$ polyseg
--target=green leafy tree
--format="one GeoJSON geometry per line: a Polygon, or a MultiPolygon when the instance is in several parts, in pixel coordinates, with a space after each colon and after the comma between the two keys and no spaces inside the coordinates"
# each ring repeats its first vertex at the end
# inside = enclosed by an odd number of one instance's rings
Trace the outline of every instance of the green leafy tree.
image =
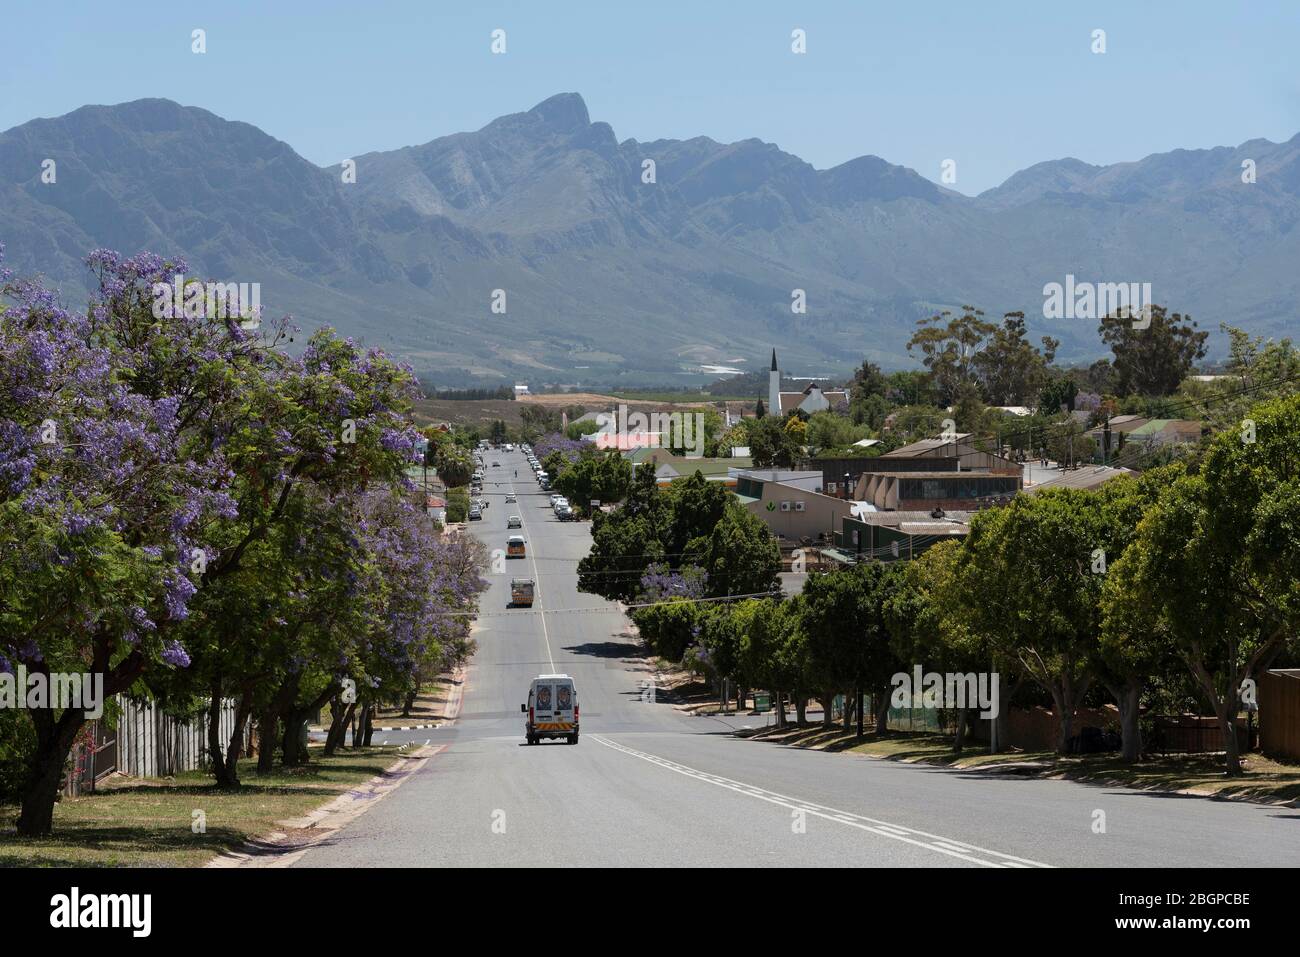
{"type": "Polygon", "coordinates": [[[640,634],[655,654],[671,662],[681,661],[688,648],[699,638],[699,606],[690,600],[673,598],[633,609],[632,618],[640,634]]]}
{"type": "Polygon", "coordinates": [[[1149,316],[1134,317],[1123,312],[1104,317],[1098,330],[1103,342],[1113,353],[1118,393],[1125,395],[1165,396],[1174,393],[1197,361],[1205,357],[1208,331],[1199,331],[1190,316],[1168,312],[1164,306],[1151,305],[1149,316]]]}
{"type": "Polygon", "coordinates": [[[780,589],[779,575],[781,568],[780,548],[768,527],[759,519],[747,511],[736,499],[729,497],[724,500],[724,508],[720,520],[713,525],[708,534],[708,553],[703,565],[707,574],[710,592],[714,596],[778,593],[780,589]]]}
{"type": "Polygon", "coordinates": [[[993,328],[987,344],[975,357],[974,364],[981,386],[984,398],[992,405],[1017,405],[1031,401],[1039,392],[1047,376],[1047,368],[1054,360],[1059,341],[1046,336],[1042,340],[1043,348],[1041,352],[1028,341],[1024,312],[1013,312],[1005,314],[1002,325],[993,328]]]}
{"type": "Polygon", "coordinates": [[[1096,552],[1107,547],[1106,529],[1096,499],[1086,492],[1063,488],[1015,498],[1009,506],[980,512],[972,519],[971,530],[961,554],[958,577],[970,628],[987,639],[997,655],[1017,662],[1025,674],[1051,695],[1058,724],[1057,751],[1064,754],[1071,740],[1074,716],[1095,676],[1093,668],[1100,632],[1099,596],[1104,576],[1096,571],[1096,552]]]}
{"type": "MultiPolygon", "coordinates": [[[[901,664],[892,646],[886,619],[886,605],[897,584],[899,575],[898,566],[868,561],[848,569],[809,577],[802,592],[798,627],[803,635],[812,679],[820,694],[824,708],[823,723],[831,724],[831,700],[839,690],[854,699],[859,691],[871,690],[881,707],[887,709],[891,679],[901,664]]],[[[880,717],[887,712],[878,711],[877,728],[883,732],[886,723],[880,717]]]]}
{"type": "Polygon", "coordinates": [[[474,473],[474,459],[471,453],[462,446],[449,442],[444,442],[437,449],[434,462],[440,479],[448,487],[458,487],[467,485],[474,473]]]}
{"type": "Polygon", "coordinates": [[[749,447],[753,464],[759,468],[787,468],[791,467],[798,452],[798,443],[795,438],[785,427],[785,420],[775,415],[768,415],[754,421],[748,428],[749,447]]]}
{"type": "Polygon", "coordinates": [[[1198,473],[1184,475],[1167,488],[1141,521],[1131,546],[1111,569],[1104,609],[1109,628],[1118,641],[1126,635],[1156,635],[1171,642],[1215,712],[1224,738],[1226,771],[1231,775],[1241,774],[1237,727],[1243,687],[1273,655],[1293,641],[1300,628],[1300,447],[1294,440],[1300,425],[1300,397],[1293,396],[1258,405],[1238,431],[1221,433],[1212,442],[1198,473]]]}
{"type": "MultiPolygon", "coordinates": [[[[948,673],[969,673],[989,670],[999,675],[999,719],[1009,704],[1009,695],[1004,695],[1007,660],[995,661],[994,650],[978,631],[971,627],[961,600],[958,575],[962,544],[957,541],[945,541],[932,546],[916,559],[903,565],[897,587],[891,592],[885,604],[885,618],[893,650],[899,661],[901,670],[910,673],[914,665],[921,665],[924,670],[948,673]]],[[[969,715],[959,713],[953,748],[959,754],[963,749],[969,715]]]]}
{"type": "Polygon", "coordinates": [[[1107,571],[1100,600],[1103,613],[1096,673],[1116,701],[1120,717],[1123,759],[1135,763],[1143,753],[1142,731],[1139,719],[1143,695],[1153,683],[1169,683],[1172,670],[1181,667],[1167,627],[1144,612],[1132,618],[1133,605],[1124,601],[1122,594],[1128,582],[1125,565],[1119,564],[1120,574],[1110,574],[1136,536],[1139,523],[1165,490],[1180,478],[1183,469],[1176,466],[1149,471],[1136,478],[1113,479],[1096,492],[1108,534],[1107,571]]]}
{"type": "Polygon", "coordinates": [[[977,383],[977,356],[997,327],[985,319],[983,311],[970,306],[962,306],[962,315],[956,317],[949,311],[918,320],[917,327],[907,345],[909,352],[915,349],[921,353],[922,361],[938,388],[940,405],[952,404],[961,385],[968,383],[977,383]]]}

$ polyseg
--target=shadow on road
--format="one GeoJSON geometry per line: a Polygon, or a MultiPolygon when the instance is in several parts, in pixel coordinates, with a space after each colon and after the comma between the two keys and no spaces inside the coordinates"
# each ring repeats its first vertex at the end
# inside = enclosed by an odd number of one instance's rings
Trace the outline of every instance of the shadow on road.
{"type": "Polygon", "coordinates": [[[566,646],[563,650],[576,654],[604,658],[641,659],[648,657],[648,653],[637,645],[610,641],[590,642],[574,646],[566,646]]]}

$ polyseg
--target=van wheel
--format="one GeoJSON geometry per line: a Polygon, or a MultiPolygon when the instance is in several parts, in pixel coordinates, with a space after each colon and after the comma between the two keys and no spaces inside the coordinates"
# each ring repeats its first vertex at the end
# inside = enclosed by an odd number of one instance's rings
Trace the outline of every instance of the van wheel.
{"type": "Polygon", "coordinates": [[[526,738],[528,745],[536,745],[538,742],[536,736],[532,735],[528,735],[526,738]]]}
{"type": "Polygon", "coordinates": [[[568,744],[572,745],[576,745],[578,742],[578,735],[579,734],[575,733],[568,736],[568,744]]]}

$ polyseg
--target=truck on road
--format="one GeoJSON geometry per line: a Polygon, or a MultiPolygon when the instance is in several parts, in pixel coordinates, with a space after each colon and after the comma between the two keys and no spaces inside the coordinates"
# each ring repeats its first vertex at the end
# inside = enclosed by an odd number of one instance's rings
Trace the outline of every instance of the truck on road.
{"type": "Polygon", "coordinates": [[[521,578],[514,578],[511,583],[511,591],[510,606],[531,607],[534,601],[535,582],[531,579],[521,578]]]}

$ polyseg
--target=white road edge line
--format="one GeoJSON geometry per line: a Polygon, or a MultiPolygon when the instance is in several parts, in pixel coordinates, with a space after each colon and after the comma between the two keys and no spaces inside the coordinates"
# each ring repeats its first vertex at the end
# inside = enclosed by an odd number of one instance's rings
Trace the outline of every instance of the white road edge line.
{"type": "Polygon", "coordinates": [[[661,757],[637,750],[607,739],[601,735],[590,735],[594,740],[603,745],[692,778],[793,810],[800,810],[813,815],[875,834],[987,867],[1026,867],[1051,868],[1048,864],[1010,855],[913,829],[906,829],[906,834],[896,833],[903,829],[883,821],[793,798],[716,775],[711,775],[661,757]],[[965,853],[959,848],[1000,859],[991,861],[965,853]],[[928,840],[919,840],[907,835],[914,835],[928,840]]]}

